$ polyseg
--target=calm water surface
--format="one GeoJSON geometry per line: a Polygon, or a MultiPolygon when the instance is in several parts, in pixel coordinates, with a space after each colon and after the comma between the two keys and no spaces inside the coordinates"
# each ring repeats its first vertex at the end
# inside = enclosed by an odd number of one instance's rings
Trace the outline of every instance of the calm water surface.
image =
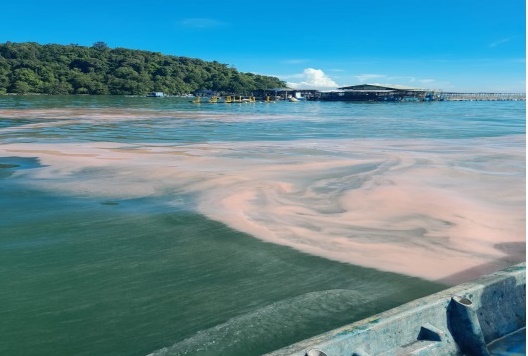
{"type": "Polygon", "coordinates": [[[197,105],[179,98],[0,96],[0,343],[0,355],[259,355],[445,288],[447,277],[477,266],[512,264],[520,257],[513,252],[524,240],[524,162],[525,108],[522,102],[405,103],[363,104],[313,102],[197,105]],[[444,203],[430,197],[452,191],[462,209],[455,215],[487,222],[476,226],[485,238],[477,251],[462,230],[467,225],[445,212],[444,203]],[[412,259],[413,253],[429,261],[420,268],[402,261],[412,259]],[[434,263],[445,265],[447,261],[456,267],[442,274],[434,263]],[[487,213],[495,217],[504,230],[490,225],[487,213]],[[498,187],[497,198],[484,191],[498,187]],[[471,216],[483,203],[487,210],[471,216]],[[379,203],[378,195],[394,203],[379,203]],[[424,193],[431,199],[420,204],[424,193]]]}

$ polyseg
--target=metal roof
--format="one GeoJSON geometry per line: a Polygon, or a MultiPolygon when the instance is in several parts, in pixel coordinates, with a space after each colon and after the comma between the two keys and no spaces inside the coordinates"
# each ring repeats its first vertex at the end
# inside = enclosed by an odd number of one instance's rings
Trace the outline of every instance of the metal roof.
{"type": "Polygon", "coordinates": [[[418,88],[405,86],[401,85],[387,84],[359,84],[361,85],[357,85],[342,87],[341,87],[337,89],[346,90],[354,90],[363,91],[370,90],[368,91],[385,90],[397,90],[420,91],[424,91],[425,89],[418,88]]]}

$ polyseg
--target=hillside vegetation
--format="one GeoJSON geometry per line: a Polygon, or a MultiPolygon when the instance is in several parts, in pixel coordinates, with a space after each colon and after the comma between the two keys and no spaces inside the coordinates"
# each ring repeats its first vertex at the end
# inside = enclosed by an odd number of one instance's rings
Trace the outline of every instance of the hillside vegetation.
{"type": "Polygon", "coordinates": [[[208,89],[224,93],[250,94],[254,90],[282,87],[286,84],[278,78],[238,72],[236,69],[215,61],[211,62],[191,58],[166,55],[160,53],[120,48],[111,49],[103,42],[97,42],[91,47],[68,45],[6,42],[0,45],[0,93],[84,94],[142,95],[155,90],[176,95],[190,93],[200,89],[208,89]]]}

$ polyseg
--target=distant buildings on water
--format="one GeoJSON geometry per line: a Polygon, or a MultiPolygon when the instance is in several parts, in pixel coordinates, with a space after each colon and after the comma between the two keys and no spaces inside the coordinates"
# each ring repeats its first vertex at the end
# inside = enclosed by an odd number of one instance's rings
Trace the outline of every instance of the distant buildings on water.
{"type": "Polygon", "coordinates": [[[371,84],[363,84],[352,86],[342,87],[335,91],[323,92],[319,94],[318,100],[325,101],[404,101],[429,101],[440,100],[441,98],[438,91],[400,86],[375,85],[371,84]]]}
{"type": "Polygon", "coordinates": [[[397,85],[362,84],[360,85],[348,86],[339,88],[333,91],[316,92],[309,100],[332,101],[375,101],[390,102],[413,101],[466,101],[499,100],[526,100],[526,93],[474,93],[444,92],[440,90],[435,90],[416,88],[397,85]]]}
{"type": "MultiPolygon", "coordinates": [[[[308,89],[277,88],[262,90],[258,90],[251,93],[250,97],[260,101],[273,101],[280,100],[299,101],[303,100],[316,101],[387,102],[418,101],[456,101],[507,100],[526,100],[526,93],[468,93],[446,92],[439,90],[435,90],[416,88],[396,85],[362,84],[351,86],[341,87],[336,90],[328,91],[323,91],[308,89]]],[[[207,97],[218,97],[222,94],[211,90],[199,90],[194,92],[194,96],[202,98],[207,97]]],[[[152,92],[147,95],[149,97],[161,97],[168,96],[161,92],[152,92]]],[[[228,93],[224,95],[238,96],[242,95],[235,93],[228,93]]]]}

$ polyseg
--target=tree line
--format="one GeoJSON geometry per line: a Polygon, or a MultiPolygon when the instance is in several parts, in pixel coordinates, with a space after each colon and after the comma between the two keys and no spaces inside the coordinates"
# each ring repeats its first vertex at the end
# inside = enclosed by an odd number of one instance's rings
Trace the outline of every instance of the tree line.
{"type": "Polygon", "coordinates": [[[274,77],[239,72],[236,68],[215,61],[209,62],[194,58],[166,55],[156,52],[118,48],[110,48],[103,42],[96,42],[90,47],[73,44],[69,45],[7,42],[0,45],[0,94],[11,93],[36,93],[58,95],[70,94],[117,95],[141,95],[157,91],[175,95],[180,95],[194,92],[198,90],[212,90],[220,93],[247,94],[258,90],[285,87],[286,83],[274,77]]]}

